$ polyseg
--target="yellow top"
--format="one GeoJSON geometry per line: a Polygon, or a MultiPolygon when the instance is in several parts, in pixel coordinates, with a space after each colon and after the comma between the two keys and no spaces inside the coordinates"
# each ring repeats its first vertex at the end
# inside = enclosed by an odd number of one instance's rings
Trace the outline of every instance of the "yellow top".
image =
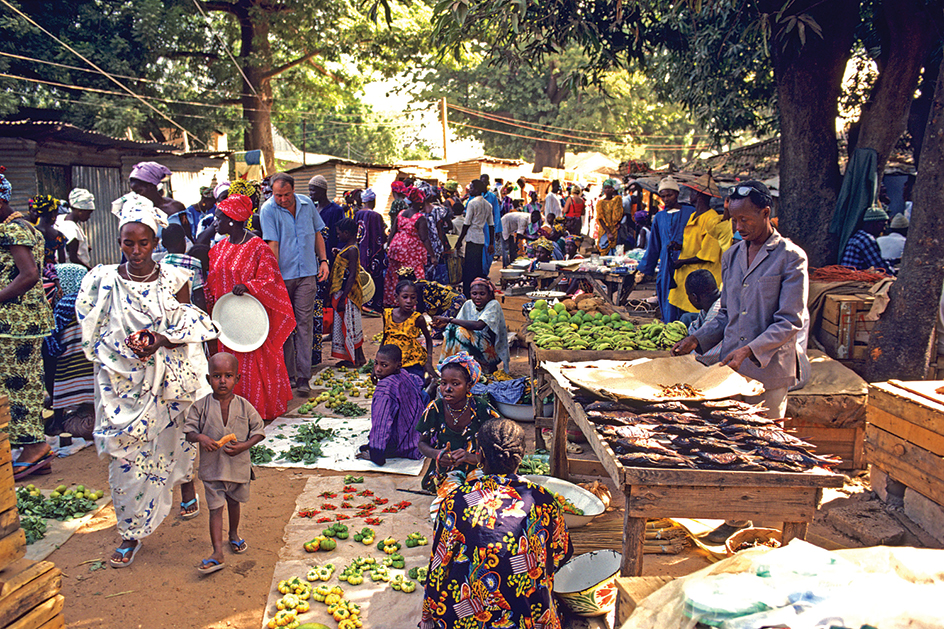
{"type": "MultiPolygon", "coordinates": [[[[357,252],[356,245],[350,245],[339,252],[335,258],[330,277],[330,296],[334,295],[342,290],[347,277],[346,271],[348,270],[348,260],[343,254],[352,248],[357,252]]],[[[355,267],[349,271],[355,274],[355,279],[348,298],[357,308],[361,308],[363,304],[363,297],[362,288],[357,277],[360,271],[359,256],[355,256],[357,263],[355,267]]]]}
{"type": "Polygon", "coordinates": [[[624,214],[621,196],[617,195],[611,199],[601,198],[596,205],[596,221],[599,227],[598,242],[604,234],[607,234],[607,242],[606,247],[600,247],[601,252],[606,256],[616,247],[619,224],[624,214]]]}
{"type": "Polygon", "coordinates": [[[427,360],[426,346],[417,339],[422,333],[416,323],[418,318],[422,316],[420,312],[414,312],[404,322],[396,323],[393,319],[393,308],[386,308],[383,312],[383,333],[385,337],[384,343],[393,344],[400,348],[402,355],[402,366],[406,367],[414,365],[425,365],[427,360]]]}
{"type": "Polygon", "coordinates": [[[697,258],[708,262],[684,265],[675,271],[675,286],[669,292],[669,303],[687,312],[696,312],[697,308],[692,305],[685,290],[685,281],[689,274],[699,269],[707,269],[712,273],[720,289],[722,284],[721,275],[721,260],[722,248],[718,238],[714,234],[722,230],[717,228],[722,216],[710,209],[697,216],[693,213],[684,229],[682,249],[678,259],[697,258]]]}

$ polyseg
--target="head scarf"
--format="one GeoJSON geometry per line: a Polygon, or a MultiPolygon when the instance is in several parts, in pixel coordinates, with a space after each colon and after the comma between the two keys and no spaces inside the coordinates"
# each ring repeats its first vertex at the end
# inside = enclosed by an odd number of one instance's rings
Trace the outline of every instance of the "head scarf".
{"type": "Polygon", "coordinates": [[[566,244],[571,244],[578,245],[578,237],[574,235],[569,235],[564,238],[564,242],[566,246],[566,244]]]}
{"type": "Polygon", "coordinates": [[[426,194],[420,189],[415,187],[410,187],[405,193],[407,198],[411,203],[422,204],[426,198],[426,194]]]}
{"type": "Polygon", "coordinates": [[[79,264],[69,263],[62,263],[54,265],[58,277],[63,296],[79,293],[82,281],[88,270],[85,266],[79,264]]]}
{"type": "Polygon", "coordinates": [[[392,192],[400,195],[405,196],[408,189],[406,185],[401,181],[397,180],[391,184],[391,188],[392,192]]]}
{"type": "Polygon", "coordinates": [[[208,186],[201,186],[199,189],[199,193],[201,197],[213,197],[213,189],[208,186]]]}
{"type": "Polygon", "coordinates": [[[643,210],[640,210],[635,213],[633,217],[635,223],[639,224],[643,224],[647,219],[649,215],[647,211],[643,210]]]}
{"type": "Polygon", "coordinates": [[[469,375],[470,383],[470,387],[478,383],[481,377],[481,367],[475,359],[464,350],[443,359],[440,363],[440,373],[443,367],[450,364],[457,364],[464,368],[469,375]]]}
{"type": "Polygon", "coordinates": [[[454,180],[449,180],[444,184],[443,188],[450,192],[456,192],[458,189],[458,182],[454,180]]]}
{"type": "Polygon", "coordinates": [[[10,201],[12,194],[12,187],[10,183],[6,177],[2,174],[7,169],[3,166],[0,166],[0,199],[4,200],[8,202],[10,201]]]}
{"type": "Polygon", "coordinates": [[[170,176],[172,173],[168,168],[156,162],[140,162],[134,166],[129,177],[150,183],[156,186],[163,180],[165,176],[170,176]]]}
{"type": "Polygon", "coordinates": [[[678,182],[671,176],[667,176],[660,181],[658,188],[658,192],[665,190],[673,190],[679,192],[680,190],[678,182]]]}
{"type": "Polygon", "coordinates": [[[218,209],[234,221],[239,222],[244,222],[252,216],[253,210],[252,202],[250,198],[242,194],[230,194],[227,198],[221,201],[217,205],[218,209]]]}
{"type": "Polygon", "coordinates": [[[608,178],[603,182],[603,187],[609,186],[614,188],[614,190],[619,191],[621,186],[618,180],[614,178],[608,178]]]}
{"type": "Polygon", "coordinates": [[[328,185],[325,177],[321,175],[314,175],[309,181],[307,186],[312,187],[320,188],[326,190],[328,189],[328,185]]]}
{"type": "Polygon", "coordinates": [[[253,197],[258,191],[258,187],[257,183],[241,179],[238,179],[229,185],[229,191],[230,195],[238,194],[239,195],[243,195],[247,197],[253,197]]]}
{"type": "Polygon", "coordinates": [[[887,221],[889,217],[887,213],[880,207],[871,207],[866,210],[863,218],[863,222],[882,221],[887,221]]]}
{"type": "Polygon", "coordinates": [[[470,285],[470,288],[478,285],[485,286],[489,291],[493,298],[496,291],[495,285],[488,279],[484,277],[478,277],[473,280],[470,285]]]}
{"type": "Polygon", "coordinates": [[[367,203],[373,200],[376,200],[376,193],[372,189],[368,188],[362,193],[361,198],[362,202],[366,204],[367,203]]]}
{"type": "Polygon", "coordinates": [[[46,216],[58,214],[59,200],[49,195],[38,195],[29,200],[29,205],[31,209],[35,210],[39,216],[46,216]]]}
{"type": "Polygon", "coordinates": [[[424,181],[420,181],[422,182],[417,183],[414,187],[424,193],[424,198],[427,198],[436,194],[434,187],[430,184],[424,181]]]}
{"type": "Polygon", "coordinates": [[[69,195],[69,206],[74,209],[87,210],[95,210],[95,198],[87,189],[76,188],[71,191],[69,195]]]}
{"type": "Polygon", "coordinates": [[[890,228],[895,229],[905,229],[909,227],[909,220],[904,214],[900,213],[893,217],[890,224],[890,228]]]}
{"type": "Polygon", "coordinates": [[[155,236],[159,233],[160,229],[167,226],[168,222],[164,213],[156,209],[151,201],[144,197],[134,193],[130,193],[112,202],[112,211],[119,219],[119,233],[124,224],[137,222],[144,224],[151,228],[155,236]]]}
{"type": "Polygon", "coordinates": [[[223,182],[217,185],[214,189],[214,198],[219,199],[223,194],[228,192],[231,186],[230,182],[226,181],[228,182],[223,182]]]}
{"type": "Polygon", "coordinates": [[[408,266],[404,266],[399,268],[397,272],[398,277],[404,277],[411,276],[415,277],[415,271],[413,267],[408,266]]]}
{"type": "Polygon", "coordinates": [[[531,246],[541,248],[552,252],[554,248],[554,244],[549,240],[543,236],[533,242],[531,246]]]}

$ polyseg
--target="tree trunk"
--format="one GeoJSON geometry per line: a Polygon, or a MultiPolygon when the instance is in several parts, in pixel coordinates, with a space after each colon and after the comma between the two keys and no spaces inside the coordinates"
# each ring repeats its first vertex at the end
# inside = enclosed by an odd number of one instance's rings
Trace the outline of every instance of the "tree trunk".
{"type": "MultiPolygon", "coordinates": [[[[811,266],[822,266],[829,263],[834,248],[828,230],[841,182],[835,126],[843,72],[850,53],[859,2],[855,0],[836,0],[825,4],[808,0],[794,10],[812,15],[822,29],[824,36],[820,38],[808,30],[805,46],[793,41],[784,44],[781,35],[782,26],[776,26],[770,43],[777,86],[781,135],[779,168],[780,174],[780,230],[807,252],[811,266]]],[[[783,4],[778,1],[762,3],[774,14],[783,4]]]]}
{"type": "Polygon", "coordinates": [[[935,63],[930,65],[926,62],[921,78],[919,88],[921,92],[920,96],[911,102],[908,124],[908,131],[911,136],[911,141],[914,159],[914,164],[916,169],[920,167],[920,155],[923,147],[924,131],[927,125],[936,84],[941,68],[935,63]]]}
{"type": "Polygon", "coordinates": [[[909,108],[914,98],[922,65],[936,40],[934,26],[935,21],[926,8],[925,0],[896,0],[894,7],[889,7],[887,1],[881,13],[881,31],[885,34],[880,64],[882,69],[863,110],[857,148],[873,148],[878,154],[877,170],[881,177],[889,155],[907,126],[909,108]]]}
{"type": "Polygon", "coordinates": [[[534,152],[534,160],[533,173],[540,173],[545,167],[549,168],[560,169],[564,168],[564,164],[566,149],[566,144],[556,142],[541,140],[535,141],[534,152]]]}
{"type": "Polygon", "coordinates": [[[944,205],[944,70],[939,75],[920,157],[921,168],[916,181],[912,217],[900,272],[889,293],[890,301],[882,317],[873,331],[869,348],[869,362],[866,367],[866,379],[871,382],[884,381],[891,378],[918,380],[925,378],[931,354],[933,333],[937,319],[944,275],[944,221],[940,220],[939,211],[944,205]]]}
{"type": "Polygon", "coordinates": [[[244,134],[244,150],[262,150],[266,174],[275,173],[275,161],[271,117],[271,109],[273,100],[271,82],[268,73],[271,69],[271,51],[268,39],[269,33],[269,25],[265,18],[254,21],[250,10],[239,16],[241,31],[241,42],[239,61],[244,73],[255,89],[255,94],[248,83],[243,79],[241,100],[247,128],[244,134]]]}

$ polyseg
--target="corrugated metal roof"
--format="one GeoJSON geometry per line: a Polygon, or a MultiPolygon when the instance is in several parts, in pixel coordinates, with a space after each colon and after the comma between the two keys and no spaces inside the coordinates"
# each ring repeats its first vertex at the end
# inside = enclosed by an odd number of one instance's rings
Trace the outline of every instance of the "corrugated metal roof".
{"type": "Polygon", "coordinates": [[[26,120],[6,121],[0,120],[0,137],[15,137],[36,140],[53,139],[97,146],[106,146],[114,148],[127,148],[155,154],[177,152],[176,146],[154,142],[140,142],[124,139],[115,138],[93,131],[87,131],[66,123],[50,121],[38,121],[26,120]]]}

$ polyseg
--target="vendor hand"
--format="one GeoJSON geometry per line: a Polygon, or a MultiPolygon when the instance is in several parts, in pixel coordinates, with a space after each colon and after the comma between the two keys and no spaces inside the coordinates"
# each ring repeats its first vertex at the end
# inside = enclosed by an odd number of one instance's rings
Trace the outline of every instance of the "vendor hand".
{"type": "Polygon", "coordinates": [[[752,351],[749,346],[745,346],[730,353],[724,359],[721,364],[728,366],[737,372],[744,361],[752,356],[752,351]]]}
{"type": "Polygon", "coordinates": [[[437,461],[440,467],[444,469],[451,469],[456,463],[455,457],[461,456],[462,451],[453,451],[446,449],[442,449],[437,459],[437,461]]]}
{"type": "Polygon", "coordinates": [[[360,451],[362,452],[358,452],[355,456],[356,459],[366,460],[370,460],[369,454],[364,451],[360,451]]]}
{"type": "Polygon", "coordinates": [[[244,284],[236,284],[233,288],[232,293],[238,296],[242,295],[248,292],[248,287],[244,284]]]}
{"type": "Polygon", "coordinates": [[[451,318],[439,315],[435,315],[432,319],[432,325],[437,328],[441,328],[446,326],[450,324],[450,319],[451,318]]]}
{"type": "Polygon", "coordinates": [[[162,347],[170,347],[174,346],[167,338],[166,336],[156,332],[152,332],[155,339],[154,343],[145,347],[139,352],[135,352],[138,357],[143,360],[152,356],[156,351],[162,347]]]}
{"type": "Polygon", "coordinates": [[[197,438],[198,442],[202,447],[205,452],[213,452],[219,449],[216,441],[206,435],[200,434],[197,438]]]}
{"type": "Polygon", "coordinates": [[[699,345],[698,339],[691,334],[675,344],[672,348],[671,353],[676,356],[689,354],[697,349],[699,345]]]}
{"type": "Polygon", "coordinates": [[[230,456],[235,456],[244,452],[248,449],[248,442],[241,442],[231,441],[226,443],[222,448],[225,453],[230,456]]]}
{"type": "Polygon", "coordinates": [[[476,453],[463,450],[459,451],[454,451],[454,455],[453,459],[456,464],[463,464],[473,466],[477,466],[479,462],[478,457],[476,453]]]}

